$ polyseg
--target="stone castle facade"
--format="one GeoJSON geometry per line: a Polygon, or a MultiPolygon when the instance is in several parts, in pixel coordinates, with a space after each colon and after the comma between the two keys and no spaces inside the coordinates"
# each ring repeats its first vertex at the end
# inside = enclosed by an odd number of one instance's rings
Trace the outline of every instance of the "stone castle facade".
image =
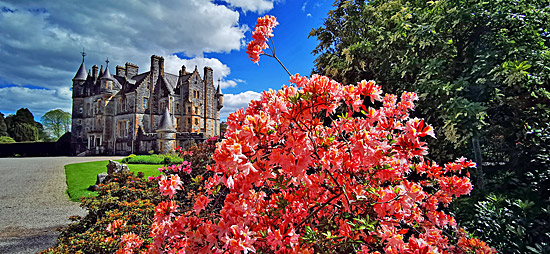
{"type": "Polygon", "coordinates": [[[213,69],[205,66],[202,77],[196,67],[189,73],[183,65],[178,74],[171,74],[164,71],[164,57],[151,55],[151,66],[147,72],[139,73],[139,67],[131,63],[116,67],[115,75],[111,75],[107,59],[105,68],[94,65],[90,71],[85,69],[84,60],[85,53],[82,53],[83,60],[73,80],[73,93],[71,143],[75,154],[107,154],[126,155],[131,153],[142,154],[152,150],[158,153],[165,153],[177,146],[186,146],[191,142],[201,141],[212,136],[220,135],[220,110],[223,106],[223,95],[218,84],[217,90],[214,86],[213,69]]]}

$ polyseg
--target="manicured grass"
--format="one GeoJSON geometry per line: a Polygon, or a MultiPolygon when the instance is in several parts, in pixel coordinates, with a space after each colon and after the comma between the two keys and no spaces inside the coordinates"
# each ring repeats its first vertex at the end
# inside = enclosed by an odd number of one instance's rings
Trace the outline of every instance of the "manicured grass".
{"type": "MultiPolygon", "coordinates": [[[[79,202],[81,197],[92,196],[96,196],[98,193],[87,190],[89,186],[95,184],[97,175],[98,173],[107,172],[106,164],[107,165],[109,161],[97,161],[93,162],[90,162],[71,164],[65,166],[65,170],[67,182],[67,192],[72,201],[79,202]]],[[[146,177],[160,174],[158,169],[164,165],[131,164],[127,164],[131,172],[143,172],[146,177]]]]}

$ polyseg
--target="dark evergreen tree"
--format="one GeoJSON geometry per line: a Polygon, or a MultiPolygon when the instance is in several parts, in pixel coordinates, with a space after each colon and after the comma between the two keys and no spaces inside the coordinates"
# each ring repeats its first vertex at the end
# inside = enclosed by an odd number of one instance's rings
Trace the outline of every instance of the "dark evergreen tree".
{"type": "Polygon", "coordinates": [[[496,0],[492,1],[462,0],[419,1],[413,0],[337,0],[322,27],[313,30],[310,35],[318,38],[319,44],[314,52],[317,56],[314,72],[329,76],[346,83],[372,79],[380,83],[385,91],[398,94],[404,91],[415,91],[421,96],[415,115],[426,119],[436,130],[437,140],[430,141],[430,157],[438,161],[447,161],[465,154],[479,163],[475,190],[486,190],[472,198],[461,211],[459,217],[469,218],[472,226],[491,243],[502,251],[521,252],[550,248],[542,243],[550,242],[550,227],[548,214],[543,211],[550,206],[547,194],[550,190],[550,161],[548,153],[550,137],[550,45],[550,3],[546,0],[496,0]],[[512,210],[506,219],[496,217],[512,210]],[[473,216],[488,215],[486,221],[473,216]],[[478,208],[471,207],[479,200],[478,208]],[[480,213],[486,207],[490,212],[480,213]],[[505,206],[507,202],[516,209],[505,206]],[[487,221],[487,225],[476,222],[487,221]]]}
{"type": "Polygon", "coordinates": [[[4,116],[0,111],[0,137],[3,136],[9,136],[9,135],[7,131],[7,126],[5,122],[4,116]]]}

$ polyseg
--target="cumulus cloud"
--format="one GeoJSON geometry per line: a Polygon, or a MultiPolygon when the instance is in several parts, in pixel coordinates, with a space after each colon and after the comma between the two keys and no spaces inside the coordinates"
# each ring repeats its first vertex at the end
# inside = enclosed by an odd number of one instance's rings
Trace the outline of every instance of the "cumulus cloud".
{"type": "Polygon", "coordinates": [[[225,0],[223,1],[227,3],[232,7],[241,8],[244,12],[248,12],[247,11],[259,13],[259,14],[264,13],[270,10],[274,7],[274,4],[275,0],[225,0]]]}
{"type": "Polygon", "coordinates": [[[0,92],[3,96],[2,100],[0,100],[0,107],[5,115],[8,112],[14,112],[23,107],[29,108],[33,114],[37,122],[41,116],[50,110],[59,108],[67,112],[71,112],[72,105],[71,96],[71,90],[63,88],[55,90],[45,89],[32,89],[25,87],[19,87],[16,86],[12,87],[8,87],[0,88],[0,92]],[[25,105],[20,107],[21,101],[25,101],[25,105]]]}
{"type": "Polygon", "coordinates": [[[165,57],[165,70],[170,73],[178,74],[180,69],[182,65],[186,65],[187,72],[192,72],[196,66],[199,72],[202,76],[204,66],[210,66],[213,70],[213,75],[215,86],[217,87],[219,81],[220,86],[222,89],[230,87],[235,87],[239,83],[245,83],[245,81],[238,79],[225,79],[230,73],[230,68],[217,59],[215,58],[209,58],[199,57],[188,59],[182,59],[175,55],[172,55],[165,57]]]}
{"type": "Polygon", "coordinates": [[[223,107],[220,112],[222,120],[226,119],[229,114],[232,113],[241,108],[246,108],[251,100],[256,100],[260,99],[261,94],[257,92],[251,91],[247,91],[237,94],[224,94],[224,103],[223,107]]]}
{"type": "MultiPolygon", "coordinates": [[[[138,0],[129,2],[101,0],[85,3],[78,1],[0,1],[0,73],[0,84],[30,85],[46,88],[48,92],[60,93],[68,90],[81,60],[79,53],[84,47],[87,53],[86,62],[88,69],[94,64],[103,64],[107,56],[114,64],[110,67],[113,74],[115,64],[123,64],[128,61],[139,65],[141,70],[150,62],[150,56],[154,54],[166,56],[181,52],[188,57],[201,59],[205,52],[228,52],[241,49],[244,39],[244,34],[249,28],[245,25],[239,25],[239,12],[211,1],[182,1],[174,0],[158,1],[138,0]]],[[[259,3],[250,7],[259,10],[268,9],[259,3]]],[[[222,67],[219,71],[220,78],[225,78],[222,67]]],[[[228,87],[234,85],[228,79],[224,85],[228,87]]],[[[29,99],[16,104],[25,106],[29,99]]],[[[5,102],[6,95],[2,94],[0,99],[5,102]]],[[[20,87],[19,92],[28,91],[20,87]]]]}

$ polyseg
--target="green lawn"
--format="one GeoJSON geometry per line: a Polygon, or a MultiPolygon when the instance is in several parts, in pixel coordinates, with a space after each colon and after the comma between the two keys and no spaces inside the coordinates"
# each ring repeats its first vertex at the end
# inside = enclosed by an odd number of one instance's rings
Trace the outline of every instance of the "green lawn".
{"type": "MultiPolygon", "coordinates": [[[[97,174],[107,171],[106,165],[108,164],[108,161],[97,161],[91,162],[70,164],[65,166],[65,170],[67,181],[67,192],[72,201],[79,202],[81,197],[90,196],[96,196],[97,193],[87,190],[89,186],[95,184],[97,174]]],[[[158,169],[164,165],[131,164],[127,164],[131,172],[143,172],[146,177],[160,174],[158,169]]]]}

